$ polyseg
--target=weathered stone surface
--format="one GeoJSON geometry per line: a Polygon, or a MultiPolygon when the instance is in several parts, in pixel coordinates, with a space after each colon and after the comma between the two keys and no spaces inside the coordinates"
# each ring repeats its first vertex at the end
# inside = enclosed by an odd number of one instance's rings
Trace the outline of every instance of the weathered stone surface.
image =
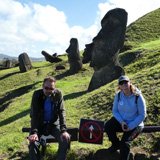
{"type": "Polygon", "coordinates": [[[85,47],[83,54],[83,61],[82,59],[83,64],[87,63],[91,61],[93,48],[94,44],[92,43],[88,44],[86,44],[85,47]]]}
{"type": "Polygon", "coordinates": [[[152,155],[150,158],[150,160],[160,160],[160,154],[158,155],[152,155]]]}
{"type": "Polygon", "coordinates": [[[23,53],[21,54],[20,54],[18,58],[19,62],[20,73],[21,72],[26,72],[31,69],[32,69],[32,65],[27,53],[23,53]]]}
{"type": "Polygon", "coordinates": [[[70,65],[70,70],[68,71],[72,74],[76,73],[80,70],[82,69],[82,63],[79,51],[79,47],[78,40],[75,38],[71,38],[69,47],[66,49],[66,51],[68,54],[68,61],[70,65]]]}
{"type": "Polygon", "coordinates": [[[123,9],[119,8],[115,8],[115,9],[109,11],[104,17],[101,22],[102,27],[100,31],[97,35],[97,36],[93,38],[93,43],[86,45],[86,47],[83,56],[83,62],[86,63],[90,61],[90,66],[94,68],[94,74],[90,83],[88,90],[91,91],[100,87],[114,80],[120,78],[118,77],[124,74],[124,70],[120,65],[118,60],[118,56],[120,48],[122,47],[124,43],[125,35],[127,20],[127,12],[123,9]]]}
{"type": "Polygon", "coordinates": [[[98,150],[95,154],[93,158],[93,160],[118,160],[119,158],[119,153],[118,152],[110,153],[109,153],[107,149],[100,149],[102,150],[98,150]]]}
{"type": "Polygon", "coordinates": [[[146,154],[140,153],[136,153],[134,159],[135,160],[150,160],[150,158],[148,158],[146,154]]]}
{"type": "Polygon", "coordinates": [[[92,91],[92,90],[104,85],[114,80],[115,79],[116,79],[122,75],[123,73],[124,75],[124,71],[123,68],[118,65],[107,65],[109,66],[105,66],[101,68],[100,69],[95,71],[90,82],[89,86],[88,91],[92,91]]]}
{"type": "Polygon", "coordinates": [[[111,10],[108,12],[107,13],[102,20],[101,23],[102,28],[101,29],[97,36],[93,39],[94,47],[92,55],[91,63],[91,67],[101,67],[107,65],[111,63],[115,63],[117,60],[118,62],[117,55],[120,49],[123,45],[125,37],[126,26],[127,22],[127,13],[124,9],[118,8],[111,10]]]}
{"type": "Polygon", "coordinates": [[[42,51],[41,54],[44,55],[44,56],[47,62],[48,61],[52,63],[55,62],[56,63],[62,61],[62,59],[58,58],[56,53],[54,54],[53,55],[53,56],[46,52],[47,51],[42,51]]]}
{"type": "MultiPolygon", "coordinates": [[[[95,154],[94,153],[93,160],[119,160],[119,151],[112,153],[108,152],[108,150],[106,149],[102,149],[98,150],[95,154]]],[[[133,160],[133,155],[131,152],[129,160],[133,160]]]]}
{"type": "Polygon", "coordinates": [[[55,53],[51,56],[56,57],[58,56],[57,53],[55,53]]]}
{"type": "MultiPolygon", "coordinates": [[[[93,160],[119,160],[119,155],[120,151],[119,150],[113,153],[108,152],[108,150],[106,149],[99,149],[101,150],[97,150],[97,151],[93,156],[93,160]]],[[[136,153],[131,149],[129,160],[160,160],[160,155],[156,154],[155,156],[154,154],[148,155],[145,153],[141,153],[140,151],[140,154],[137,150],[136,153]]]]}

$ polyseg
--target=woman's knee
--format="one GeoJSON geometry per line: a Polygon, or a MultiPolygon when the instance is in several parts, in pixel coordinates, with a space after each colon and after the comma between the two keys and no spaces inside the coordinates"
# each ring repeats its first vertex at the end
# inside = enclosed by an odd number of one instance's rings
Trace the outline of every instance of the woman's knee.
{"type": "Polygon", "coordinates": [[[114,126],[115,128],[115,125],[116,121],[115,123],[116,120],[113,116],[110,120],[105,123],[105,131],[109,131],[113,129],[114,126]]]}

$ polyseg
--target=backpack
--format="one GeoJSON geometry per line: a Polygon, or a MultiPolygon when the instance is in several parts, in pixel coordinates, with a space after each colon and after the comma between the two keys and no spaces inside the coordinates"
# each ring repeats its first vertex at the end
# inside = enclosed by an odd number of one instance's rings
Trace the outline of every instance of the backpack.
{"type": "MultiPolygon", "coordinates": [[[[137,105],[137,100],[139,96],[140,95],[136,95],[135,102],[137,105]]],[[[118,103],[120,99],[120,91],[118,94],[118,103]]]]}

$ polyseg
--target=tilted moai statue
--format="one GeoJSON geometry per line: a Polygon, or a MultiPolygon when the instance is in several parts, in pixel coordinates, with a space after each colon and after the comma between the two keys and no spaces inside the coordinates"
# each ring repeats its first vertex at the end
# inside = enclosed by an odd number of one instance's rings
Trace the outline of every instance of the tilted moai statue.
{"type": "Polygon", "coordinates": [[[68,71],[72,74],[76,73],[80,70],[82,69],[82,63],[79,51],[79,47],[78,40],[75,38],[71,38],[70,43],[70,45],[66,51],[68,54],[68,61],[70,65],[70,70],[68,71]]]}
{"type": "Polygon", "coordinates": [[[123,69],[119,63],[118,59],[118,55],[120,48],[124,45],[126,27],[127,21],[127,13],[124,9],[118,8],[116,8],[112,10],[108,11],[102,20],[101,23],[102,28],[101,29],[97,35],[97,36],[93,38],[93,42],[88,46],[86,44],[86,48],[83,54],[83,61],[84,63],[87,58],[88,62],[90,61],[90,66],[94,68],[94,74],[91,80],[88,90],[91,91],[100,87],[118,78],[122,75],[125,74],[123,69]]]}
{"type": "Polygon", "coordinates": [[[27,54],[28,53],[23,53],[21,54],[20,54],[18,58],[19,62],[19,67],[21,72],[26,72],[31,69],[32,69],[32,65],[30,60],[27,54]]]}
{"type": "Polygon", "coordinates": [[[57,53],[53,55],[51,55],[45,51],[42,51],[41,54],[45,57],[46,61],[48,61],[52,63],[54,62],[57,63],[62,61],[62,59],[58,58],[57,53]]]}

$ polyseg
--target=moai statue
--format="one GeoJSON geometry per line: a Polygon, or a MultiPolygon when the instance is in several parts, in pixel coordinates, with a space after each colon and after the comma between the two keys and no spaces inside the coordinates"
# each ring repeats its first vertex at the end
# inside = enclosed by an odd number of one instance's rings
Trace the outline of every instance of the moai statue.
{"type": "Polygon", "coordinates": [[[10,60],[6,60],[6,68],[11,68],[12,66],[12,61],[10,60]]]}
{"type": "Polygon", "coordinates": [[[82,63],[84,64],[90,62],[92,57],[92,53],[94,45],[93,43],[89,43],[91,44],[86,44],[85,47],[87,48],[84,49],[82,63]]]}
{"type": "Polygon", "coordinates": [[[55,62],[56,63],[61,61],[63,60],[59,58],[58,59],[57,54],[54,54],[53,56],[46,52],[47,51],[42,51],[41,54],[45,57],[46,61],[49,61],[51,63],[55,62]]]}
{"type": "Polygon", "coordinates": [[[127,21],[127,12],[123,9],[119,8],[115,8],[106,13],[106,14],[102,20],[101,23],[102,28],[101,29],[97,35],[97,36],[93,38],[93,42],[89,45],[91,46],[88,50],[86,45],[86,48],[83,54],[83,63],[88,58],[90,62],[90,66],[94,68],[94,73],[90,82],[88,90],[91,91],[100,87],[120,77],[120,76],[125,74],[123,69],[119,63],[118,58],[119,51],[123,45],[124,44],[126,27],[127,21]]]}
{"type": "Polygon", "coordinates": [[[78,40],[75,38],[71,38],[70,43],[70,45],[66,51],[68,54],[68,61],[70,65],[70,70],[68,71],[72,74],[76,73],[80,70],[82,69],[82,63],[79,51],[79,47],[78,40]]]}
{"type": "Polygon", "coordinates": [[[23,53],[21,54],[20,54],[18,58],[19,62],[20,73],[21,72],[26,72],[31,69],[32,69],[32,65],[30,60],[27,54],[28,53],[23,53]]]}

